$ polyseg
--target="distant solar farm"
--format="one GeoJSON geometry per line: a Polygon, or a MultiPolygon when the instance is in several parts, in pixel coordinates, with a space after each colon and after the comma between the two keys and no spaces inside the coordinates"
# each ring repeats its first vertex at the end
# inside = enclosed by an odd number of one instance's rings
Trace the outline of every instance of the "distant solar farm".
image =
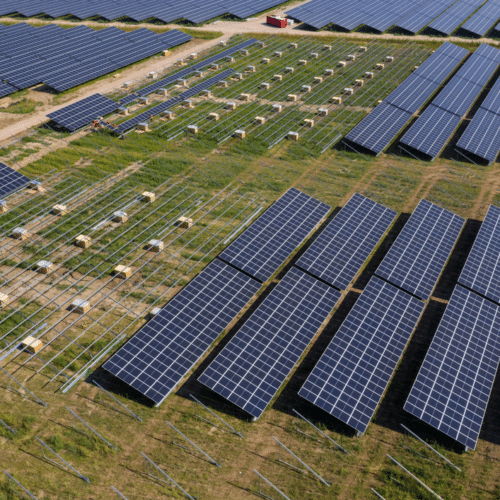
{"type": "MultiPolygon", "coordinates": [[[[494,498],[500,487],[497,473],[499,386],[495,379],[500,360],[500,184],[497,180],[500,50],[487,44],[463,47],[452,43],[274,36],[238,34],[102,93],[91,93],[47,114],[46,122],[5,142],[0,149],[0,373],[5,379],[6,404],[0,406],[0,432],[5,477],[0,491],[22,492],[30,498],[169,498],[243,499],[253,495],[274,500],[381,499],[389,500],[494,498]]],[[[184,43],[184,34],[174,30],[164,35],[145,35],[151,51],[167,40],[184,43]]]]}

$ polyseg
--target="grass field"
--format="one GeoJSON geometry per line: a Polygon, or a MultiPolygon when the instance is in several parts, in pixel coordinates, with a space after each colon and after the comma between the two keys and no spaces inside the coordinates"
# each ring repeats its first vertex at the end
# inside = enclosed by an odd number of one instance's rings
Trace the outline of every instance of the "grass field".
{"type": "MultiPolygon", "coordinates": [[[[377,158],[339,147],[320,152],[333,134],[365,116],[366,109],[382,99],[428,50],[414,46],[404,56],[386,80],[376,78],[353,94],[357,104],[333,109],[321,128],[313,127],[298,143],[284,139],[269,149],[275,121],[261,137],[258,126],[244,141],[231,136],[220,143],[218,136],[225,125],[263,111],[257,101],[241,105],[221,123],[205,122],[198,136],[164,134],[177,121],[154,120],[151,133],[131,132],[121,139],[110,131],[59,133],[43,126],[1,150],[2,161],[41,181],[46,191],[25,190],[7,199],[10,211],[0,216],[0,292],[8,289],[15,299],[0,312],[0,349],[4,349],[32,328],[47,323],[41,338],[48,346],[36,359],[18,351],[1,358],[0,365],[48,406],[43,405],[3,373],[0,418],[16,435],[0,422],[1,465],[38,499],[107,499],[116,497],[111,485],[128,499],[183,499],[182,491],[148,475],[143,452],[191,495],[208,500],[257,498],[259,472],[292,500],[373,499],[372,487],[387,500],[431,499],[436,498],[402,470],[390,465],[389,454],[445,500],[486,500],[500,498],[498,418],[500,413],[500,389],[495,385],[476,451],[464,452],[462,447],[403,411],[403,406],[489,204],[500,201],[497,165],[486,166],[462,161],[450,147],[432,164],[410,156],[394,146],[377,158]],[[106,356],[144,324],[151,307],[163,305],[221,251],[260,207],[266,207],[293,186],[331,205],[333,214],[357,191],[397,211],[399,215],[261,418],[254,422],[235,407],[201,386],[197,379],[305,248],[299,248],[214,344],[205,357],[159,408],[153,408],[141,395],[106,375],[100,367],[106,356]],[[345,425],[297,396],[297,392],[422,197],[437,203],[468,220],[367,432],[359,438],[345,425]],[[45,459],[36,435],[89,480],[90,484],[45,459]],[[67,406],[119,450],[115,451],[97,437],[74,430],[67,406]],[[303,422],[299,428],[314,438],[297,433],[295,409],[350,452],[346,454],[303,422]],[[175,442],[190,447],[189,451],[174,444],[167,420],[222,466],[217,467],[176,434],[175,442]],[[400,423],[415,432],[461,469],[460,473],[412,437],[405,437],[400,423]],[[200,406],[197,413],[213,423],[196,418],[191,394],[243,435],[243,439],[230,431],[200,406]],[[93,308],[82,318],[65,308],[77,296],[89,300],[93,308]],[[327,487],[290,455],[279,450],[273,435],[331,485],[327,487]],[[53,261],[56,270],[47,276],[34,273],[33,266],[41,259],[53,261]],[[100,400],[94,379],[143,420],[139,421],[104,393],[100,400]],[[15,227],[30,227],[32,238],[18,243],[8,236],[15,227]],[[134,275],[128,280],[117,280],[112,271],[119,262],[131,267],[134,275]],[[166,241],[166,251],[155,255],[144,248],[148,241],[157,237],[166,241]],[[92,231],[92,246],[84,250],[73,245],[75,237],[92,231]],[[187,212],[196,223],[184,232],[172,223],[187,212]],[[129,217],[125,224],[108,223],[110,213],[124,209],[129,217]],[[151,205],[138,201],[143,191],[154,191],[157,200],[151,205]],[[86,376],[64,395],[60,388],[80,374],[86,376]],[[69,212],[62,217],[52,214],[54,204],[66,203],[69,212]]],[[[256,48],[247,56],[237,55],[231,66],[242,70],[281,46],[285,55],[272,63],[283,66],[315,49],[314,45],[295,55],[287,39],[272,39],[267,48],[256,48]]],[[[265,64],[255,73],[214,95],[229,100],[277,71],[265,64]]],[[[198,101],[194,110],[176,111],[185,124],[218,108],[217,99],[198,101]]],[[[326,66],[296,73],[283,84],[283,93],[326,66]]],[[[336,88],[320,84],[305,105],[319,103],[336,88]]],[[[369,65],[403,48],[402,44],[382,45],[369,65]]],[[[0,500],[17,498],[4,476],[0,480],[0,500]]],[[[290,108],[285,123],[304,120],[311,112],[290,108]]],[[[281,496],[262,482],[263,492],[276,500],[281,496]]],[[[350,66],[338,78],[355,78],[350,66]]],[[[79,430],[91,432],[75,420],[79,430]]]]}

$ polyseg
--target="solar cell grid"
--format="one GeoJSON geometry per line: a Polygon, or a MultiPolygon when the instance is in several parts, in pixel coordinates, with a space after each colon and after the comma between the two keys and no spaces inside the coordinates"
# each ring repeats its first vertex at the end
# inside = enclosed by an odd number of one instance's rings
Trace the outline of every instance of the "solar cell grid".
{"type": "Polygon", "coordinates": [[[383,100],[386,102],[405,111],[412,113],[412,114],[418,111],[437,89],[440,84],[416,74],[412,74],[388,96],[383,100]]]}
{"type": "Polygon", "coordinates": [[[477,98],[482,90],[482,86],[455,76],[432,102],[433,105],[445,110],[453,113],[459,116],[464,116],[477,98]]]}
{"type": "Polygon", "coordinates": [[[151,320],[138,332],[103,365],[104,369],[111,373],[159,405],[199,360],[211,345],[261,287],[259,283],[228,265],[216,259],[209,264],[196,278],[186,286],[151,320]]]}
{"type": "Polygon", "coordinates": [[[300,396],[334,416],[361,433],[365,432],[407,344],[424,307],[422,302],[376,277],[373,277],[351,310],[299,392],[300,396]]]}
{"type": "Polygon", "coordinates": [[[375,274],[424,300],[429,299],[465,222],[462,218],[426,200],[423,198],[405,225],[402,231],[377,269],[375,274]]]}
{"type": "Polygon", "coordinates": [[[220,258],[263,282],[270,278],[327,214],[331,207],[292,187],[232,243],[220,254],[220,258]]]}
{"type": "Polygon", "coordinates": [[[0,162],[0,199],[16,191],[25,186],[30,182],[29,178],[16,171],[4,164],[0,162]]]}
{"type": "Polygon", "coordinates": [[[494,84],[488,93],[481,105],[481,108],[485,109],[493,113],[500,114],[500,77],[494,84]]]}
{"type": "Polygon", "coordinates": [[[500,359],[500,307],[457,284],[404,406],[405,410],[469,448],[475,449],[481,427],[500,359]]]}
{"type": "Polygon", "coordinates": [[[499,304],[500,302],[500,208],[494,205],[490,206],[462,271],[459,279],[459,283],[499,304]]]}
{"type": "Polygon", "coordinates": [[[352,197],[301,257],[296,265],[339,289],[345,290],[354,278],[389,227],[397,213],[357,193],[352,197]]]}
{"type": "Polygon", "coordinates": [[[202,383],[249,413],[255,418],[259,418],[290,373],[301,356],[341,297],[341,293],[297,269],[292,268],[261,304],[198,379],[202,383]]]}

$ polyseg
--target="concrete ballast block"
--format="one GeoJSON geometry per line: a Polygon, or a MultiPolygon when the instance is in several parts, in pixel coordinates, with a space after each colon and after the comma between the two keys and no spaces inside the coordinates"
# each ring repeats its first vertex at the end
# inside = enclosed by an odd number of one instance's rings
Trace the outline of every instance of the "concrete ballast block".
{"type": "Polygon", "coordinates": [[[312,128],[314,125],[314,119],[304,119],[304,126],[309,127],[307,128],[312,128]]]}
{"type": "Polygon", "coordinates": [[[263,58],[262,61],[263,62],[261,63],[268,64],[270,63],[270,59],[268,58],[263,58]]]}
{"type": "Polygon", "coordinates": [[[387,56],[385,60],[387,62],[392,62],[394,61],[394,57],[392,56],[387,56]]]}
{"type": "Polygon", "coordinates": [[[222,79],[219,83],[220,86],[226,88],[227,88],[229,84],[228,83],[227,81],[223,80],[222,79]]]}
{"type": "Polygon", "coordinates": [[[377,63],[375,67],[377,68],[375,69],[383,69],[385,68],[385,64],[383,63],[377,63]]]}
{"type": "Polygon", "coordinates": [[[329,111],[327,108],[319,108],[318,111],[318,115],[321,116],[327,116],[329,111]]]}
{"type": "Polygon", "coordinates": [[[263,48],[265,48],[266,47],[266,43],[261,41],[256,44],[260,47],[263,48]]]}
{"type": "Polygon", "coordinates": [[[176,83],[178,83],[176,84],[183,87],[187,87],[187,80],[183,79],[178,79],[176,83]]]}
{"type": "Polygon", "coordinates": [[[313,81],[315,82],[313,83],[322,83],[323,81],[323,77],[319,76],[315,76],[313,81]]]}
{"type": "Polygon", "coordinates": [[[165,88],[161,88],[157,90],[157,93],[160,95],[164,96],[168,96],[168,90],[165,88]]]}
{"type": "Polygon", "coordinates": [[[347,95],[352,95],[354,93],[354,89],[352,88],[344,88],[344,93],[347,95]]]}
{"type": "Polygon", "coordinates": [[[158,77],[158,73],[154,71],[151,71],[149,74],[149,78],[153,79],[157,79],[158,77]]]}
{"type": "Polygon", "coordinates": [[[31,336],[27,336],[22,342],[22,345],[23,349],[33,354],[35,354],[39,352],[43,347],[43,343],[42,341],[31,336]]]}
{"type": "Polygon", "coordinates": [[[251,65],[249,65],[246,70],[249,72],[253,73],[257,71],[256,70],[255,66],[251,65]]]}
{"type": "Polygon", "coordinates": [[[359,48],[359,52],[367,52],[367,50],[368,50],[366,46],[360,46],[359,48]]]}
{"type": "Polygon", "coordinates": [[[297,141],[299,140],[299,134],[300,133],[291,131],[288,133],[288,137],[290,140],[297,141]]]}
{"type": "Polygon", "coordinates": [[[52,213],[55,215],[62,216],[66,214],[67,212],[67,205],[57,204],[53,206],[52,213]]]}
{"type": "Polygon", "coordinates": [[[243,130],[239,129],[234,132],[235,137],[240,138],[242,139],[246,137],[246,132],[243,130]]]}
{"type": "Polygon", "coordinates": [[[201,95],[208,98],[212,98],[213,96],[212,91],[208,90],[203,90],[201,93],[201,95]]]}
{"type": "Polygon", "coordinates": [[[198,127],[195,125],[188,125],[187,130],[189,133],[194,134],[198,134],[198,127]]]}
{"type": "Polygon", "coordinates": [[[148,123],[147,122],[143,122],[138,124],[138,128],[139,130],[147,132],[150,131],[150,128],[148,123]]]}
{"type": "Polygon", "coordinates": [[[285,73],[294,73],[294,67],[286,67],[285,69],[285,73]]]}
{"type": "Polygon", "coordinates": [[[307,60],[299,60],[298,62],[299,66],[303,65],[307,65],[307,60]]]}
{"type": "Polygon", "coordinates": [[[149,192],[150,191],[145,191],[141,193],[141,198],[140,198],[143,203],[153,203],[155,200],[155,193],[149,192]]]}
{"type": "Polygon", "coordinates": [[[201,78],[205,76],[205,72],[200,70],[196,71],[195,72],[195,76],[201,78]]]}
{"type": "Polygon", "coordinates": [[[193,225],[193,220],[192,218],[184,217],[185,216],[181,217],[176,221],[176,226],[181,228],[186,229],[191,228],[193,225]]]}
{"type": "Polygon", "coordinates": [[[293,94],[289,94],[287,97],[287,100],[290,101],[294,102],[297,101],[297,95],[293,94]]]}
{"type": "Polygon", "coordinates": [[[318,59],[319,55],[318,53],[311,53],[310,56],[310,58],[314,59],[318,59]]]}
{"type": "Polygon", "coordinates": [[[90,309],[90,304],[89,302],[82,299],[76,299],[72,302],[71,306],[71,310],[76,313],[83,314],[87,313],[90,309]]]}
{"type": "Polygon", "coordinates": [[[283,77],[281,74],[276,74],[273,76],[273,80],[278,81],[282,81],[283,77]]]}
{"type": "Polygon", "coordinates": [[[127,222],[128,218],[128,216],[126,212],[120,210],[113,213],[112,217],[112,221],[116,223],[123,223],[127,222]]]}
{"type": "Polygon", "coordinates": [[[80,235],[78,236],[77,236],[75,241],[75,245],[81,248],[88,248],[91,244],[92,240],[90,236],[80,235]]]}
{"type": "Polygon", "coordinates": [[[342,67],[346,67],[347,64],[346,61],[339,61],[338,66],[342,67]]]}
{"type": "Polygon", "coordinates": [[[323,48],[325,50],[330,51],[332,50],[332,46],[330,45],[324,45],[323,48]]]}
{"type": "Polygon", "coordinates": [[[325,71],[325,75],[327,76],[331,76],[334,75],[334,70],[332,69],[326,69],[325,71]]]}
{"type": "Polygon", "coordinates": [[[208,119],[216,121],[220,120],[219,119],[219,114],[214,112],[210,112],[208,116],[208,119]]]}
{"type": "Polygon", "coordinates": [[[226,56],[226,61],[232,63],[236,62],[235,61],[234,57],[230,56],[228,56],[227,58],[226,56]]]}
{"type": "Polygon", "coordinates": [[[161,116],[162,116],[170,120],[175,118],[175,114],[174,111],[168,110],[163,112],[162,111],[161,116]]]}
{"type": "Polygon", "coordinates": [[[256,116],[255,118],[255,122],[257,122],[259,124],[264,124],[266,120],[264,117],[260,116],[256,116]]]}
{"type": "Polygon", "coordinates": [[[279,57],[277,58],[281,58],[283,54],[281,51],[276,51],[275,53],[274,51],[274,56],[279,57]]]}
{"type": "Polygon", "coordinates": [[[114,275],[119,278],[123,279],[127,279],[131,277],[132,272],[131,268],[123,265],[119,265],[114,268],[114,275]]]}
{"type": "Polygon", "coordinates": [[[189,99],[185,99],[182,104],[187,108],[192,109],[194,108],[194,103],[189,99]]]}
{"type": "Polygon", "coordinates": [[[355,86],[357,86],[362,87],[364,84],[364,80],[362,79],[356,79],[355,82],[355,86]]]}
{"type": "Polygon", "coordinates": [[[15,228],[12,232],[12,237],[19,240],[24,241],[29,238],[29,231],[24,228],[15,228]]]}
{"type": "Polygon", "coordinates": [[[4,293],[0,293],[0,308],[2,308],[8,305],[9,301],[9,297],[8,295],[4,293]]]}
{"type": "Polygon", "coordinates": [[[224,40],[222,40],[219,44],[219,46],[226,46],[227,44],[228,43],[224,40]]]}
{"type": "Polygon", "coordinates": [[[369,79],[373,78],[374,74],[373,72],[366,72],[364,76],[365,76],[365,79],[369,79]]]}
{"type": "Polygon", "coordinates": [[[244,78],[243,74],[241,73],[234,73],[233,78],[235,78],[237,80],[243,80],[244,78]]]}
{"type": "Polygon", "coordinates": [[[311,92],[312,88],[310,85],[303,85],[301,88],[302,91],[305,92],[311,92]]]}
{"type": "Polygon", "coordinates": [[[214,63],[212,64],[211,64],[210,68],[213,70],[218,70],[219,68],[219,64],[214,63]]]}
{"type": "Polygon", "coordinates": [[[335,97],[332,97],[332,103],[337,104],[341,104],[342,102],[342,98],[337,96],[333,96],[335,97]]]}
{"type": "Polygon", "coordinates": [[[54,265],[50,261],[42,260],[38,262],[37,263],[35,268],[37,273],[42,274],[49,274],[52,269],[53,269],[54,265]]]}
{"type": "Polygon", "coordinates": [[[246,93],[242,93],[241,95],[240,93],[240,100],[244,101],[248,101],[250,97],[250,94],[246,93]]]}
{"type": "Polygon", "coordinates": [[[138,100],[141,104],[148,105],[150,104],[150,98],[148,97],[140,97],[138,100]]]}
{"type": "Polygon", "coordinates": [[[248,56],[249,55],[249,51],[247,49],[243,49],[239,52],[244,56],[248,56]]]}
{"type": "Polygon", "coordinates": [[[198,58],[198,54],[197,53],[194,53],[190,54],[189,58],[192,60],[196,60],[198,58]]]}
{"type": "Polygon", "coordinates": [[[128,108],[124,107],[120,107],[118,110],[119,114],[123,116],[128,116],[129,114],[130,113],[128,108]]]}
{"type": "Polygon", "coordinates": [[[272,111],[275,112],[281,112],[283,108],[281,104],[275,104],[273,105],[272,106],[272,111]]]}
{"type": "Polygon", "coordinates": [[[226,109],[235,110],[236,108],[236,103],[234,102],[230,102],[226,103],[225,107],[226,109]]]}
{"type": "Polygon", "coordinates": [[[3,200],[0,200],[0,214],[8,212],[9,208],[7,202],[3,200]]]}
{"type": "Polygon", "coordinates": [[[164,242],[160,240],[153,239],[148,242],[146,246],[147,250],[159,252],[164,249],[164,242]]]}
{"type": "Polygon", "coordinates": [[[298,48],[298,44],[293,42],[291,43],[290,43],[289,47],[293,49],[297,49],[298,48]]]}
{"type": "Polygon", "coordinates": [[[353,54],[349,54],[346,59],[348,60],[346,61],[354,61],[356,60],[356,56],[353,54]]]}
{"type": "Polygon", "coordinates": [[[260,85],[260,88],[265,89],[269,89],[271,85],[271,84],[266,82],[262,82],[260,85]]]}
{"type": "Polygon", "coordinates": [[[45,191],[45,188],[43,187],[41,182],[36,180],[30,182],[30,188],[35,191],[40,192],[40,193],[45,191]]]}

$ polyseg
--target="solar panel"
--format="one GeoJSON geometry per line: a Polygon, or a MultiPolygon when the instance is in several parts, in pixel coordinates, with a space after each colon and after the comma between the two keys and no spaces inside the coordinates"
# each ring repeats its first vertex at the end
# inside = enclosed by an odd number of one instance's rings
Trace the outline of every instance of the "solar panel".
{"type": "Polygon", "coordinates": [[[228,265],[216,259],[209,264],[203,271],[186,286],[151,320],[140,330],[103,365],[104,369],[111,373],[159,405],[200,359],[210,346],[237,315],[260,288],[259,283],[228,265]]]}
{"type": "Polygon", "coordinates": [[[108,114],[117,110],[120,106],[120,104],[99,94],[95,94],[47,115],[48,118],[71,131],[75,131],[83,126],[87,125],[97,118],[108,114]]]}
{"type": "Polygon", "coordinates": [[[344,137],[346,139],[371,151],[379,155],[390,143],[411,118],[413,114],[384,102],[382,102],[373,110],[344,137]]]}
{"type": "Polygon", "coordinates": [[[352,281],[393,221],[397,213],[357,193],[356,192],[341,210],[300,258],[296,265],[313,275],[340,289],[345,290],[352,281]]]}
{"type": "Polygon", "coordinates": [[[304,240],[321,220],[327,215],[331,207],[292,187],[282,196],[241,235],[220,254],[220,258],[263,282],[269,279],[304,240]]]}
{"type": "Polygon", "coordinates": [[[459,279],[459,283],[473,291],[482,295],[497,303],[500,303],[500,208],[491,204],[473,245],[459,279]]]}
{"type": "Polygon", "coordinates": [[[15,87],[4,82],[0,81],[0,97],[3,97],[17,91],[18,89],[15,87]]]}
{"type": "Polygon", "coordinates": [[[421,76],[440,84],[450,75],[469,52],[465,49],[447,42],[446,42],[432,55],[423,63],[419,67],[413,74],[421,76]]]}
{"type": "Polygon", "coordinates": [[[461,118],[455,114],[441,109],[431,104],[422,114],[401,139],[401,143],[414,148],[419,151],[428,155],[433,159],[437,157],[453,133],[460,123],[461,118]]]}
{"type": "Polygon", "coordinates": [[[398,108],[413,114],[418,111],[439,87],[439,83],[438,83],[416,74],[412,74],[388,96],[383,100],[386,102],[398,108]]]}
{"type": "Polygon", "coordinates": [[[426,200],[423,198],[405,225],[402,231],[377,269],[375,274],[424,300],[428,300],[437,282],[464,224],[464,219],[426,200]]]}
{"type": "Polygon", "coordinates": [[[481,108],[485,109],[491,112],[496,114],[500,114],[500,77],[494,84],[488,93],[481,105],[481,108]]]}
{"type": "Polygon", "coordinates": [[[341,293],[297,269],[292,268],[255,311],[221,352],[197,380],[252,415],[255,419],[259,418],[290,373],[301,356],[341,297],[341,293]]]}
{"type": "Polygon", "coordinates": [[[500,359],[500,308],[491,302],[457,285],[447,306],[404,407],[406,411],[469,448],[475,449],[486,409],[500,359]]]}
{"type": "Polygon", "coordinates": [[[457,143],[457,147],[474,154],[490,162],[494,162],[500,152],[500,115],[491,112],[481,107],[479,108],[463,134],[457,143]]]}
{"type": "Polygon", "coordinates": [[[365,432],[424,308],[424,303],[376,277],[372,277],[366,288],[358,299],[299,392],[300,396],[327,412],[361,433],[365,432]]]}
{"type": "Polygon", "coordinates": [[[479,36],[484,36],[494,24],[500,16],[500,12],[498,2],[490,0],[483,5],[461,28],[479,36]]]}
{"type": "Polygon", "coordinates": [[[440,94],[433,100],[432,104],[440,108],[453,113],[459,116],[464,116],[477,98],[482,90],[482,86],[455,76],[446,86],[440,94]]]}
{"type": "Polygon", "coordinates": [[[139,99],[139,95],[138,95],[134,93],[131,94],[126,96],[122,98],[118,101],[120,105],[124,106],[133,102],[134,102],[139,99]]]}
{"type": "Polygon", "coordinates": [[[0,162],[0,199],[18,190],[23,187],[30,182],[29,178],[16,171],[4,164],[0,162]]]}

